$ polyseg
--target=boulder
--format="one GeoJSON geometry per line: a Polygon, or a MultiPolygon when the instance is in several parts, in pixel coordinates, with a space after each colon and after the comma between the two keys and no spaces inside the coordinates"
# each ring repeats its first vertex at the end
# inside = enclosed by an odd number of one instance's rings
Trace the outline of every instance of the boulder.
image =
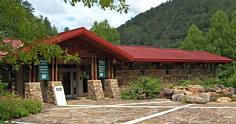
{"type": "Polygon", "coordinates": [[[161,90],[159,93],[161,98],[165,98],[163,97],[170,99],[171,99],[173,94],[174,94],[174,90],[165,88],[166,89],[161,90]]]}
{"type": "Polygon", "coordinates": [[[172,100],[176,102],[182,102],[185,96],[185,94],[183,93],[177,93],[179,94],[175,94],[172,96],[172,100]]]}
{"type": "Polygon", "coordinates": [[[233,100],[231,98],[227,97],[221,97],[216,100],[216,101],[220,103],[232,102],[231,101],[233,100]]]}
{"type": "Polygon", "coordinates": [[[204,93],[201,93],[197,94],[187,95],[184,97],[184,101],[187,103],[191,103],[204,104],[208,103],[210,98],[209,95],[210,94],[204,93]]]}
{"type": "Polygon", "coordinates": [[[188,85],[187,88],[188,86],[187,90],[194,93],[200,93],[205,92],[203,87],[199,85],[188,85]]]}

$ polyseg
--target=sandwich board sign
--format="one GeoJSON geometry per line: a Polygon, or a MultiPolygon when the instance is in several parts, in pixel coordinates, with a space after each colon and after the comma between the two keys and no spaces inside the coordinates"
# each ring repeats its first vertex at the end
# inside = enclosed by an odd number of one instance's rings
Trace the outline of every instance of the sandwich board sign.
{"type": "Polygon", "coordinates": [[[60,106],[64,106],[68,104],[67,103],[66,100],[63,86],[55,86],[54,88],[54,92],[55,96],[56,104],[60,106]]]}
{"type": "Polygon", "coordinates": [[[48,80],[48,64],[47,60],[43,59],[45,58],[40,58],[39,71],[39,79],[42,80],[48,80]]]}

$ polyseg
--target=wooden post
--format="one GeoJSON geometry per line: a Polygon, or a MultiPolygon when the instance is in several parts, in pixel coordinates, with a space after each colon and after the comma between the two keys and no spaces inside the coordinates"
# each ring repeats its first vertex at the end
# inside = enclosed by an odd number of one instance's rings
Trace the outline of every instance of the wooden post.
{"type": "Polygon", "coordinates": [[[91,79],[94,80],[94,54],[92,52],[91,61],[91,79]]]}
{"type": "Polygon", "coordinates": [[[108,61],[108,66],[107,64],[108,70],[108,79],[111,79],[111,71],[110,64],[111,66],[110,61],[108,61]]]}
{"type": "Polygon", "coordinates": [[[94,65],[94,70],[95,80],[97,80],[97,62],[96,53],[94,56],[94,63],[95,67],[94,65]]]}
{"type": "Polygon", "coordinates": [[[114,79],[114,74],[113,63],[111,63],[111,79],[114,79]]]}
{"type": "Polygon", "coordinates": [[[57,59],[55,57],[55,81],[59,80],[58,79],[58,70],[57,59]]]}
{"type": "Polygon", "coordinates": [[[29,82],[31,82],[32,75],[31,72],[31,68],[29,64],[29,82]]]}
{"type": "Polygon", "coordinates": [[[54,59],[52,59],[51,64],[51,73],[52,81],[54,81],[54,59]]]}
{"type": "Polygon", "coordinates": [[[33,82],[35,82],[35,65],[31,66],[33,67],[33,82]]]}

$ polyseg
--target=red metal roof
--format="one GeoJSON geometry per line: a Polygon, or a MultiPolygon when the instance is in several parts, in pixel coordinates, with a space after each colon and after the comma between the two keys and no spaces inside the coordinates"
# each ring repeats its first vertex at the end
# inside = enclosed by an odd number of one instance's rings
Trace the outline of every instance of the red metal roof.
{"type": "MultiPolygon", "coordinates": [[[[226,63],[231,62],[234,60],[228,58],[202,51],[191,51],[187,50],[171,49],[167,49],[151,47],[143,46],[130,46],[114,45],[111,43],[102,38],[98,37],[97,35],[83,27],[79,28],[58,34],[58,35],[48,39],[44,42],[51,44],[57,44],[63,42],[68,41],[68,39],[79,36],[89,38],[91,43],[102,46],[107,51],[120,57],[124,58],[128,61],[141,62],[187,62],[208,63],[226,63]]],[[[8,43],[11,42],[14,47],[18,47],[22,43],[18,40],[6,40],[4,41],[8,43]]],[[[0,56],[4,54],[0,52],[0,56]]]]}
{"type": "Polygon", "coordinates": [[[132,61],[149,62],[200,62],[198,63],[204,62],[211,63],[209,62],[216,63],[223,63],[232,62],[232,59],[231,59],[213,54],[207,52],[201,51],[180,50],[178,49],[169,49],[149,47],[141,46],[124,46],[120,45],[122,46],[116,46],[118,47],[126,52],[132,56],[132,61]]]}
{"type": "Polygon", "coordinates": [[[80,28],[79,28],[72,30],[60,33],[56,36],[47,40],[46,41],[46,42],[56,44],[62,42],[63,42],[69,39],[77,36],[82,36],[83,34],[83,36],[88,38],[92,40],[92,42],[93,42],[104,47],[104,49],[106,49],[110,52],[120,56],[124,58],[129,61],[133,57],[131,56],[124,51],[122,50],[118,47],[109,42],[102,38],[97,36],[96,34],[88,30],[83,27],[82,27],[80,28]]]}

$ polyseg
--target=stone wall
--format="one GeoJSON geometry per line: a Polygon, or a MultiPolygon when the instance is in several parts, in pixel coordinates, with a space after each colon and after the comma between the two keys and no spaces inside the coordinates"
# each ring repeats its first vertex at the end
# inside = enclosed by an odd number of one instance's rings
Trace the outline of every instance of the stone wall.
{"type": "Polygon", "coordinates": [[[115,73],[115,79],[119,80],[118,81],[118,85],[120,86],[124,86],[124,87],[128,85],[128,82],[132,82],[136,81],[138,77],[142,76],[142,74],[140,70],[117,70],[115,73]]]}
{"type": "Polygon", "coordinates": [[[48,81],[48,86],[46,92],[45,91],[46,95],[45,93],[46,96],[44,96],[45,100],[44,101],[49,103],[53,103],[56,104],[56,100],[54,91],[54,87],[57,86],[62,86],[62,82],[60,81],[48,81]]]}
{"type": "Polygon", "coordinates": [[[104,98],[104,94],[102,86],[101,80],[88,80],[88,98],[95,100],[99,100],[98,101],[104,98]]]}
{"type": "Polygon", "coordinates": [[[42,93],[41,87],[41,83],[39,82],[26,82],[25,85],[25,90],[24,95],[25,93],[25,98],[29,98],[29,99],[41,101],[43,102],[42,93]]]}
{"type": "Polygon", "coordinates": [[[105,97],[114,98],[115,99],[119,99],[120,97],[120,92],[119,87],[117,81],[117,79],[105,79],[104,82],[104,93],[105,97]]]}
{"type": "Polygon", "coordinates": [[[166,74],[166,70],[164,69],[150,69],[146,70],[116,70],[115,77],[118,81],[120,87],[124,88],[129,85],[128,84],[133,82],[137,80],[139,76],[147,76],[157,78],[164,82],[173,83],[177,82],[181,80],[190,80],[201,79],[205,79],[216,76],[214,75],[216,74],[209,73],[211,72],[207,69],[193,69],[189,70],[191,71],[190,73],[188,69],[169,69],[168,75],[166,74]]]}

